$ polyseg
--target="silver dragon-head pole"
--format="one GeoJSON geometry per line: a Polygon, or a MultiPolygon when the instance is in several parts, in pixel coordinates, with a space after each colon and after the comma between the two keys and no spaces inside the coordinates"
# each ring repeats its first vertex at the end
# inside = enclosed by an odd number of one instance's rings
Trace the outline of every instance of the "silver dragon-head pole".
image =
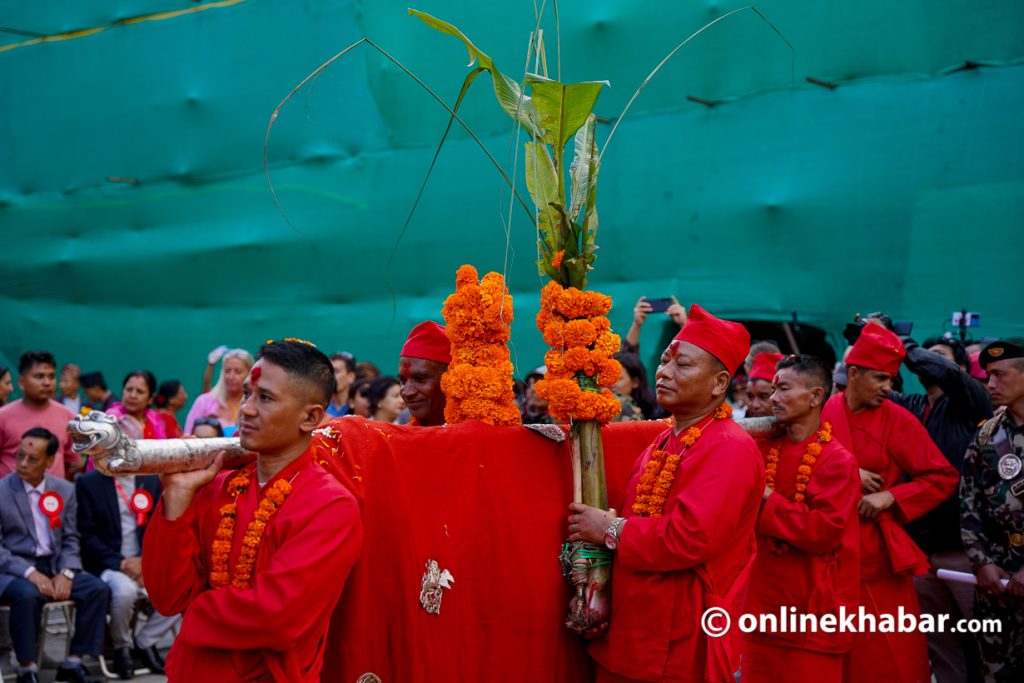
{"type": "Polygon", "coordinates": [[[745,432],[755,438],[775,435],[781,433],[782,428],[778,423],[776,417],[757,417],[741,418],[736,420],[737,424],[743,428],[745,432]]]}
{"type": "Polygon", "coordinates": [[[136,440],[127,436],[114,416],[98,411],[92,411],[86,415],[73,417],[67,428],[73,452],[91,457],[97,470],[111,476],[146,474],[166,474],[198,470],[209,466],[220,451],[225,451],[225,468],[236,468],[254,460],[255,454],[242,448],[238,438],[136,440]]]}

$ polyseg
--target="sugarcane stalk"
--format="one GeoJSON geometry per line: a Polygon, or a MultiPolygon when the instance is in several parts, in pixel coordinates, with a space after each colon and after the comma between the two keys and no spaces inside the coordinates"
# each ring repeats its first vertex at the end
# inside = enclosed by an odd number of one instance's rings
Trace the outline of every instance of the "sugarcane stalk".
{"type": "MultiPolygon", "coordinates": [[[[608,504],[603,447],[599,423],[594,420],[587,420],[579,425],[582,491],[584,504],[604,510],[608,508],[608,504]]],[[[592,627],[607,619],[610,612],[608,596],[608,591],[611,574],[611,562],[591,565],[587,571],[586,604],[585,611],[587,626],[592,627]]]]}

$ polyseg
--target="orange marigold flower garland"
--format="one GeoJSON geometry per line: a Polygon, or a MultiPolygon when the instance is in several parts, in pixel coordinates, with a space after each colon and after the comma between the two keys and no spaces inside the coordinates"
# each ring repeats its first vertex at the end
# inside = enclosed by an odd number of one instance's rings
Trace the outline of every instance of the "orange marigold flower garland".
{"type": "Polygon", "coordinates": [[[220,508],[221,518],[212,546],[210,581],[212,587],[219,588],[229,585],[236,588],[249,588],[256,557],[267,525],[292,491],[291,483],[282,479],[275,482],[266,492],[256,511],[243,539],[233,578],[231,578],[229,564],[237,515],[237,497],[247,489],[254,475],[254,468],[246,468],[230,481],[226,491],[235,501],[220,508]]]}
{"type": "MultiPolygon", "coordinates": [[[[637,493],[631,509],[638,516],[660,517],[663,513],[665,503],[672,486],[684,451],[695,444],[711,421],[710,419],[701,426],[691,426],[678,438],[683,445],[683,452],[669,455],[662,449],[654,449],[637,486],[637,493]]],[[[731,406],[723,403],[714,413],[712,419],[719,420],[729,419],[732,414],[731,406]]]]}
{"type": "Polygon", "coordinates": [[[456,273],[456,291],[446,299],[442,311],[446,324],[446,333],[452,345],[452,362],[440,381],[446,398],[445,419],[451,425],[473,418],[492,425],[521,425],[521,416],[515,402],[509,349],[510,324],[513,319],[513,303],[501,273],[490,272],[479,281],[477,269],[470,265],[462,265],[456,273]]]}
{"type": "MultiPolygon", "coordinates": [[[[832,427],[830,422],[824,422],[816,434],[816,441],[809,444],[801,459],[801,463],[797,468],[795,492],[793,498],[794,502],[804,502],[806,498],[806,489],[817,460],[823,449],[822,444],[830,442],[832,438],[832,427]]],[[[769,450],[766,466],[766,482],[768,487],[774,490],[780,453],[780,449],[776,447],[769,450]]]]}
{"type": "Polygon", "coordinates": [[[620,349],[620,337],[610,332],[611,326],[606,315],[612,306],[611,298],[596,292],[563,287],[552,279],[541,291],[541,307],[536,319],[537,326],[544,336],[545,342],[552,347],[545,355],[546,375],[534,387],[538,395],[549,402],[548,411],[555,419],[566,423],[590,420],[607,423],[621,412],[621,406],[609,388],[621,377],[621,364],[612,357],[620,349]]]}

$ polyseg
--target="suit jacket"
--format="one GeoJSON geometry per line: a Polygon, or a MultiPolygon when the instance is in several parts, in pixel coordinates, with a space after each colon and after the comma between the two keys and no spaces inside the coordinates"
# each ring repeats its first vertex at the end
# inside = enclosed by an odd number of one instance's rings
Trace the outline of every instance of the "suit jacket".
{"type": "MultiPolygon", "coordinates": [[[[30,500],[24,488],[23,482],[14,472],[0,480],[0,594],[4,591],[12,579],[22,578],[28,567],[35,565],[36,535],[30,500]]],[[[46,491],[54,491],[62,497],[64,504],[60,517],[62,525],[51,529],[53,550],[50,571],[54,573],[67,568],[77,570],[83,569],[80,554],[80,539],[77,524],[77,503],[74,486],[65,480],[45,474],[46,491]]]]}
{"type": "MultiPolygon", "coordinates": [[[[79,476],[75,485],[79,506],[78,528],[81,535],[82,559],[86,570],[98,576],[106,569],[119,570],[124,557],[121,552],[122,542],[120,511],[114,479],[96,470],[79,476]]],[[[155,475],[135,476],[136,489],[145,489],[153,496],[154,506],[147,514],[147,524],[136,528],[136,533],[141,554],[144,533],[161,493],[159,477],[155,475]]]]}

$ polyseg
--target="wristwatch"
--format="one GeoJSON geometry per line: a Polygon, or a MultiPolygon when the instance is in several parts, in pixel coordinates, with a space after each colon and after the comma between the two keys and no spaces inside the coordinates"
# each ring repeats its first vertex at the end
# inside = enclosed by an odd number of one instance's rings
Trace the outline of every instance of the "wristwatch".
{"type": "Polygon", "coordinates": [[[625,518],[621,517],[615,517],[605,532],[604,537],[604,543],[607,548],[611,550],[615,550],[619,542],[619,534],[623,523],[625,522],[625,518]]]}
{"type": "Polygon", "coordinates": [[[69,568],[64,568],[60,573],[66,578],[71,581],[73,581],[75,577],[76,573],[75,571],[69,568]]]}

